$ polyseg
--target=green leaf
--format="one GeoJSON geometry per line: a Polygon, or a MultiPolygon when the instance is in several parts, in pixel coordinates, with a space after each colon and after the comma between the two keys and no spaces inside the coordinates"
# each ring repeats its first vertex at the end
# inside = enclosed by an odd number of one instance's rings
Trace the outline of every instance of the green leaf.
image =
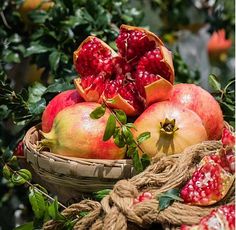
{"type": "Polygon", "coordinates": [[[217,92],[217,91],[221,91],[221,85],[219,81],[217,81],[216,76],[212,74],[210,74],[208,78],[209,84],[212,89],[217,92]]]}
{"type": "Polygon", "coordinates": [[[28,91],[29,97],[27,102],[30,103],[34,104],[35,103],[41,100],[42,95],[43,95],[47,88],[42,84],[38,82],[35,82],[32,86],[28,88],[28,91]]]}
{"type": "Polygon", "coordinates": [[[60,60],[60,52],[59,52],[56,50],[52,52],[49,56],[49,63],[52,70],[55,71],[57,70],[60,60]]]}
{"type": "Polygon", "coordinates": [[[11,180],[14,185],[21,185],[25,183],[26,181],[30,181],[32,178],[32,176],[29,170],[25,169],[20,169],[20,170],[12,174],[11,180]]]}
{"type": "Polygon", "coordinates": [[[44,21],[46,21],[48,17],[48,13],[45,11],[40,10],[38,11],[33,10],[33,11],[28,14],[29,17],[32,22],[36,24],[42,24],[46,22],[44,21]]]}
{"type": "Polygon", "coordinates": [[[79,211],[79,216],[82,217],[83,217],[89,214],[89,212],[87,211],[81,211],[80,213],[79,211]]]}
{"type": "Polygon", "coordinates": [[[143,168],[144,171],[150,164],[150,158],[147,154],[143,154],[141,158],[141,161],[143,168]]]}
{"type": "Polygon", "coordinates": [[[131,132],[129,128],[128,129],[125,125],[123,126],[122,127],[122,134],[124,135],[126,143],[129,144],[130,144],[134,141],[132,132],[131,132]]]}
{"type": "Polygon", "coordinates": [[[18,53],[17,52],[8,50],[5,55],[4,54],[3,60],[8,63],[20,63],[21,59],[20,61],[20,57],[18,53]]]}
{"type": "Polygon", "coordinates": [[[161,211],[165,209],[172,204],[175,200],[183,202],[181,201],[183,201],[179,196],[179,189],[173,188],[175,189],[171,189],[164,193],[158,195],[157,200],[159,200],[159,211],[161,211]]]}
{"type": "Polygon", "coordinates": [[[10,179],[12,174],[8,166],[5,164],[3,168],[3,176],[7,179],[9,180],[10,179]]]}
{"type": "Polygon", "coordinates": [[[49,93],[57,93],[71,89],[75,88],[74,87],[74,85],[68,82],[58,82],[51,84],[46,90],[44,93],[44,94],[49,93]]]}
{"type": "Polygon", "coordinates": [[[46,106],[46,101],[43,97],[41,100],[33,104],[31,104],[29,105],[29,109],[32,115],[38,115],[42,114],[42,113],[44,110],[46,106]]]}
{"type": "Polygon", "coordinates": [[[33,45],[32,43],[30,47],[26,49],[25,57],[32,56],[30,55],[36,54],[40,54],[50,51],[51,49],[42,45],[35,43],[33,45]]]}
{"type": "Polygon", "coordinates": [[[133,123],[127,123],[125,126],[129,128],[132,128],[136,130],[137,132],[137,129],[133,123]]]}
{"type": "Polygon", "coordinates": [[[33,230],[34,229],[33,222],[29,222],[27,223],[26,223],[22,225],[15,228],[13,229],[16,230],[33,230]]]}
{"type": "Polygon", "coordinates": [[[44,197],[42,193],[36,189],[32,187],[30,187],[29,190],[30,191],[29,196],[29,200],[36,219],[42,219],[44,217],[46,209],[46,203],[44,197]]]}
{"type": "Polygon", "coordinates": [[[132,157],[133,156],[135,151],[137,150],[137,146],[129,146],[131,145],[128,146],[127,155],[128,157],[132,157]]]}
{"type": "Polygon", "coordinates": [[[133,157],[133,164],[135,169],[137,173],[139,173],[143,171],[143,166],[141,161],[139,157],[138,151],[136,148],[135,150],[132,157],[133,157]]]}
{"type": "Polygon", "coordinates": [[[116,120],[114,115],[112,114],[111,114],[108,119],[105,130],[103,137],[103,141],[106,141],[110,139],[115,131],[116,127],[116,120]]]}
{"type": "Polygon", "coordinates": [[[144,141],[150,138],[151,137],[151,133],[149,132],[144,132],[140,134],[137,138],[138,145],[139,144],[140,144],[144,141]]]}
{"type": "Polygon", "coordinates": [[[101,201],[105,196],[109,195],[109,193],[113,190],[109,189],[104,189],[93,193],[93,195],[96,200],[101,201]]]}
{"type": "Polygon", "coordinates": [[[7,162],[11,159],[13,154],[12,150],[10,150],[9,145],[5,150],[2,155],[2,159],[3,157],[4,162],[7,162]]]}
{"type": "Polygon", "coordinates": [[[115,109],[116,110],[114,110],[116,115],[118,119],[122,124],[126,124],[127,122],[127,117],[124,111],[115,109]]]}
{"type": "Polygon", "coordinates": [[[65,220],[65,217],[62,215],[61,214],[59,211],[59,207],[57,198],[55,198],[55,199],[48,207],[48,213],[50,217],[54,220],[65,220]]]}
{"type": "Polygon", "coordinates": [[[90,118],[94,119],[98,119],[102,117],[105,113],[106,109],[105,105],[102,105],[98,107],[90,113],[90,118]]]}
{"type": "Polygon", "coordinates": [[[115,135],[113,135],[114,141],[114,142],[119,148],[123,148],[125,145],[126,144],[124,140],[123,135],[122,136],[119,132],[115,135]]]}

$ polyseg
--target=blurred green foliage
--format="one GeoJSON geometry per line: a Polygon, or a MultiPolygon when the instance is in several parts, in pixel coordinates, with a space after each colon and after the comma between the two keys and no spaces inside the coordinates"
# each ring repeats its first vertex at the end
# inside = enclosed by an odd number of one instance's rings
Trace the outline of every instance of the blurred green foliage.
{"type": "MultiPolygon", "coordinates": [[[[168,47],[172,48],[177,39],[176,32],[183,29],[196,33],[204,24],[209,24],[209,36],[214,31],[222,28],[226,30],[227,37],[234,37],[235,18],[234,14],[235,6],[233,1],[226,1],[220,0],[212,1],[190,0],[192,1],[170,0],[163,1],[157,0],[103,0],[99,1],[93,0],[55,0],[55,5],[46,12],[38,8],[28,13],[26,21],[19,11],[22,0],[1,0],[0,5],[0,107],[0,164],[4,157],[12,158],[13,151],[28,129],[33,125],[40,122],[41,115],[48,101],[57,93],[74,87],[72,81],[76,74],[73,65],[73,52],[86,37],[92,34],[97,36],[109,44],[112,48],[116,49],[114,40],[118,33],[119,27],[122,24],[149,26],[150,30],[158,34],[165,42],[168,47]],[[33,79],[29,79],[24,76],[32,63],[42,70],[39,77],[29,76],[33,79]]],[[[219,102],[224,113],[224,118],[234,126],[235,108],[235,91],[234,87],[235,81],[231,79],[234,75],[230,70],[222,77],[216,75],[223,72],[216,71],[214,78],[210,77],[213,94],[219,102]]],[[[177,49],[173,53],[176,82],[199,83],[201,78],[198,69],[192,70],[184,61],[177,49]]],[[[16,190],[4,179],[0,179],[0,206],[9,205],[11,211],[10,216],[14,213],[11,209],[16,207],[11,202],[10,198],[17,193],[23,198],[26,198],[20,187],[16,190]]],[[[210,69],[214,72],[218,68],[222,70],[228,70],[229,63],[215,63],[210,69]]],[[[232,58],[234,54],[234,45],[229,54],[232,58]]],[[[10,222],[5,224],[12,228],[14,221],[10,222]]],[[[0,209],[0,216],[3,215],[0,209]]],[[[4,213],[7,209],[2,209],[4,213]]]]}

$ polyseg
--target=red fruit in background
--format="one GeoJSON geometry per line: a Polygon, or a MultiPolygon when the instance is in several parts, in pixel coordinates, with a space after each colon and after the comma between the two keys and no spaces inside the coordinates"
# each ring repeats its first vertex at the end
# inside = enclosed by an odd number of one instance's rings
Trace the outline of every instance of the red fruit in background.
{"type": "Polygon", "coordinates": [[[184,202],[194,205],[204,206],[211,205],[223,199],[231,187],[233,183],[234,179],[234,175],[227,172],[218,164],[208,158],[203,158],[198,167],[196,171],[193,173],[192,177],[181,190],[180,195],[184,202]]]}
{"type": "Polygon", "coordinates": [[[199,143],[203,141],[207,140],[207,134],[201,120],[197,114],[190,110],[178,104],[167,101],[159,102],[154,104],[149,107],[138,117],[134,123],[136,130],[133,130],[134,137],[137,138],[141,133],[146,132],[150,132],[151,136],[140,145],[143,151],[151,157],[155,156],[160,157],[163,155],[168,155],[177,153],[181,153],[185,148],[191,145],[199,143]]]}
{"type": "Polygon", "coordinates": [[[14,151],[14,155],[17,156],[24,156],[23,141],[20,141],[17,145],[17,146],[14,151]]]}
{"type": "Polygon", "coordinates": [[[214,210],[208,215],[200,220],[200,223],[197,225],[190,226],[184,225],[182,225],[180,229],[183,230],[235,230],[235,205],[231,204],[227,205],[224,205],[214,210]]]}
{"type": "Polygon", "coordinates": [[[139,114],[146,107],[152,103],[168,99],[169,94],[174,80],[174,71],[171,54],[164,46],[160,39],[154,34],[144,29],[125,25],[121,25],[120,32],[116,40],[118,50],[118,54],[113,51],[108,45],[96,37],[90,36],[82,42],[78,49],[74,53],[74,65],[81,78],[75,80],[75,84],[81,96],[87,101],[101,102],[105,101],[112,108],[122,109],[128,115],[133,116],[139,114]]]}
{"type": "Polygon", "coordinates": [[[174,86],[169,99],[171,101],[182,105],[198,114],[202,121],[206,129],[208,136],[208,140],[217,140],[221,138],[222,131],[224,126],[223,116],[222,111],[218,103],[211,94],[202,88],[193,84],[178,84],[174,86]]]}
{"type": "Polygon", "coordinates": [[[225,30],[223,29],[214,32],[208,41],[207,48],[210,58],[218,60],[218,59],[224,61],[227,56],[226,55],[229,49],[231,48],[232,44],[232,40],[230,39],[226,39],[225,34],[225,30]]]}
{"type": "Polygon", "coordinates": [[[65,108],[67,107],[83,101],[82,97],[80,97],[80,96],[76,90],[67,90],[55,96],[49,103],[45,109],[42,116],[42,131],[46,133],[50,131],[52,127],[54,119],[58,112],[59,112],[65,108]]]}
{"type": "Polygon", "coordinates": [[[111,113],[107,109],[103,116],[99,119],[92,119],[90,116],[91,112],[101,105],[93,102],[81,102],[68,107],[60,111],[56,116],[54,120],[52,130],[48,133],[42,133],[43,137],[41,141],[42,146],[50,148],[51,152],[57,154],[66,156],[83,158],[102,159],[120,159],[124,157],[125,153],[125,148],[118,148],[115,144],[113,139],[109,139],[108,141],[103,141],[103,137],[107,122],[109,117],[111,113]]]}

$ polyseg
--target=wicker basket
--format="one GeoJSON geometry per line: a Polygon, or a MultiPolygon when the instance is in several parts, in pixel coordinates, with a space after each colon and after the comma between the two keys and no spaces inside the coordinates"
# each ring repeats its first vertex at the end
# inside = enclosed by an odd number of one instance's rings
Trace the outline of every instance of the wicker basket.
{"type": "Polygon", "coordinates": [[[118,180],[131,177],[136,174],[132,165],[132,160],[128,159],[118,160],[107,160],[87,159],[68,157],[57,155],[47,151],[38,151],[38,142],[41,138],[39,131],[40,124],[29,129],[24,138],[24,153],[27,161],[26,167],[32,172],[34,181],[44,186],[52,193],[57,195],[60,200],[65,203],[77,201],[85,197],[90,197],[92,193],[102,189],[111,188],[118,180]]]}

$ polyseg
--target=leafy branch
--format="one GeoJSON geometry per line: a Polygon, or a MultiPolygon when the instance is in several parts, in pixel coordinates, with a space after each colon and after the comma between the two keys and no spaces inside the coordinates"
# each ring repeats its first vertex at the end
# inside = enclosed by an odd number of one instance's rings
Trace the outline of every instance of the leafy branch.
{"type": "Polygon", "coordinates": [[[143,150],[140,145],[144,141],[150,138],[150,132],[145,132],[140,134],[137,138],[137,140],[135,140],[131,129],[136,129],[133,123],[127,123],[127,117],[125,113],[121,110],[114,109],[114,110],[110,108],[106,102],[104,101],[102,105],[96,108],[89,116],[93,119],[98,119],[102,117],[105,113],[107,108],[111,113],[108,119],[103,137],[103,141],[106,141],[113,137],[115,144],[120,148],[126,147],[127,151],[127,156],[132,158],[134,167],[137,173],[141,172],[150,164],[150,160],[147,154],[143,150]],[[141,159],[139,154],[139,153],[141,154],[141,159]],[[116,124],[117,121],[118,127],[116,124]]]}
{"type": "MultiPolygon", "coordinates": [[[[29,189],[29,193],[28,197],[34,213],[35,218],[33,223],[34,227],[39,227],[46,221],[50,219],[56,220],[61,222],[69,226],[68,223],[73,223],[72,220],[68,219],[62,215],[59,211],[59,206],[65,210],[66,206],[59,202],[57,199],[50,196],[45,188],[37,184],[33,184],[30,182],[32,178],[30,171],[26,169],[22,169],[16,170],[18,167],[16,157],[14,156],[9,159],[5,156],[0,158],[0,162],[2,166],[2,171],[4,178],[16,186],[23,185],[23,184],[27,185],[29,189]]],[[[31,226],[31,222],[22,226],[22,229],[24,229],[23,227],[31,226]]],[[[17,228],[21,229],[20,227],[17,228]]]]}
{"type": "Polygon", "coordinates": [[[219,103],[223,112],[224,118],[225,121],[230,122],[228,123],[234,127],[235,127],[235,79],[230,79],[224,87],[219,81],[215,75],[211,74],[210,76],[209,74],[209,84],[212,89],[212,94],[219,103]]]}

